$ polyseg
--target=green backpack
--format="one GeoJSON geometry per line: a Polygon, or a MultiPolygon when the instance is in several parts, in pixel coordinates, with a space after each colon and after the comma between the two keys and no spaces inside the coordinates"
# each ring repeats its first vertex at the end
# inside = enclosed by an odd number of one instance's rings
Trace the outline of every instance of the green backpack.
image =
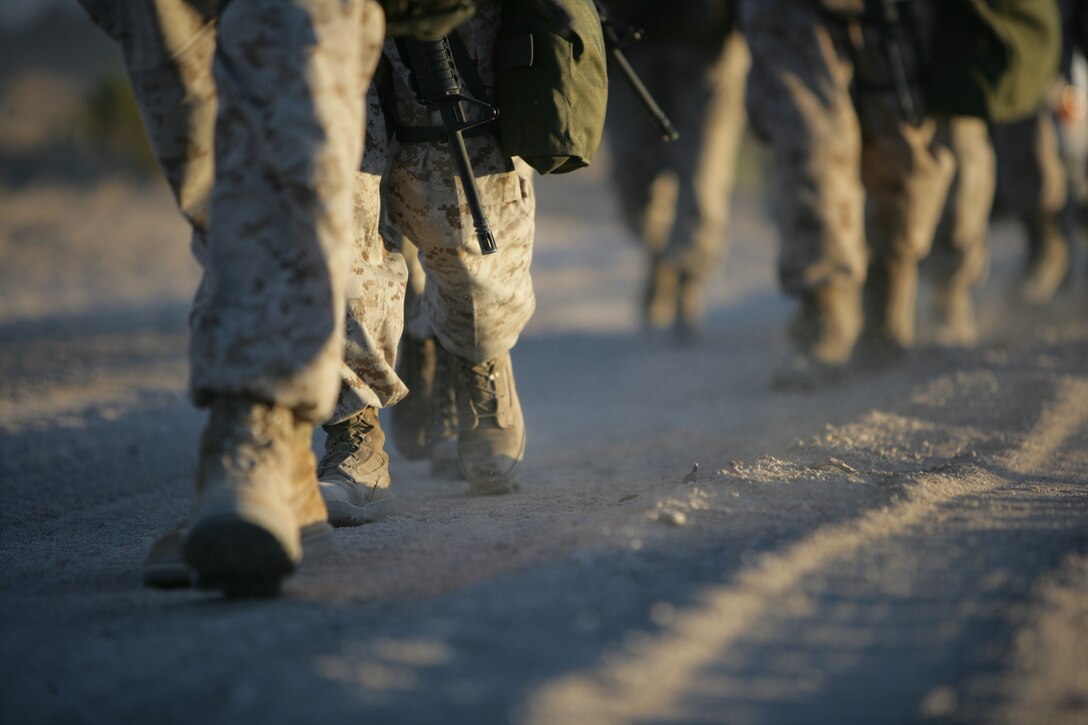
{"type": "Polygon", "coordinates": [[[1057,73],[1061,42],[1060,18],[1056,0],[942,0],[938,7],[937,35],[927,102],[931,111],[953,115],[979,116],[996,122],[1011,121],[1034,114],[1047,88],[1057,73]]]}
{"type": "Polygon", "coordinates": [[[499,112],[498,120],[500,140],[507,155],[520,157],[541,174],[566,173],[589,165],[601,142],[607,103],[607,58],[599,16],[592,0],[556,0],[574,20],[567,39],[561,36],[557,21],[531,0],[505,0],[495,52],[495,99],[499,112]]]}

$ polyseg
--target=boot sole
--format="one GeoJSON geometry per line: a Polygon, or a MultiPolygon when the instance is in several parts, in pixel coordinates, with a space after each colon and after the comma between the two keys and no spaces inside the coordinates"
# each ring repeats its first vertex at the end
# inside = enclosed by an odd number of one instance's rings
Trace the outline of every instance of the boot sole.
{"type": "Polygon", "coordinates": [[[200,589],[221,590],[227,597],[267,597],[276,595],[283,579],[295,569],[296,563],[284,546],[273,533],[256,524],[231,515],[222,515],[205,518],[193,527],[183,545],[183,558],[195,574],[195,586],[200,589]]]}
{"type": "Polygon", "coordinates": [[[143,587],[166,590],[190,588],[193,583],[190,569],[183,562],[179,561],[151,566],[145,566],[142,573],[142,583],[143,587]]]}
{"type": "MultiPolygon", "coordinates": [[[[195,577],[192,571],[180,557],[175,561],[169,561],[154,565],[145,565],[142,574],[142,583],[144,587],[166,590],[183,589],[193,587],[195,583],[195,577]]],[[[304,564],[318,561],[335,551],[335,541],[332,534],[333,528],[326,522],[317,522],[304,527],[299,531],[303,548],[304,564]]]]}
{"type": "Polygon", "coordinates": [[[470,483],[467,491],[467,495],[472,496],[491,496],[504,495],[514,493],[520,490],[520,485],[514,477],[513,472],[503,476],[495,476],[484,478],[478,478],[470,483]]]}
{"type": "Polygon", "coordinates": [[[358,505],[343,501],[326,501],[326,506],[328,510],[328,522],[334,527],[354,527],[384,519],[394,514],[396,509],[394,497],[388,497],[368,504],[358,505]]]}
{"type": "Polygon", "coordinates": [[[514,464],[509,473],[479,476],[475,478],[471,477],[465,469],[463,461],[461,463],[462,474],[469,484],[466,494],[470,496],[482,496],[505,495],[520,491],[520,485],[515,476],[516,471],[524,457],[527,439],[526,435],[521,441],[520,449],[514,464]]]}

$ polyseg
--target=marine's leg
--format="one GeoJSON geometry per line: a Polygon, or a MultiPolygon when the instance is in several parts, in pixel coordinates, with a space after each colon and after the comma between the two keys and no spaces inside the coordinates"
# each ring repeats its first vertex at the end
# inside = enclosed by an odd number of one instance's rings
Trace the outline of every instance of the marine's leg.
{"type": "Polygon", "coordinates": [[[999,195],[1007,207],[1021,219],[1027,234],[1026,261],[1015,293],[1023,302],[1041,304],[1049,301],[1069,274],[1071,245],[1063,214],[1068,198],[1068,186],[1066,172],[1059,152],[1057,134],[1052,113],[1048,108],[1042,108],[1035,116],[1019,121],[993,125],[992,136],[997,158],[999,195]]]}
{"type": "MultiPolygon", "coordinates": [[[[199,261],[204,264],[209,203],[213,174],[213,141],[215,117],[218,103],[212,69],[216,38],[215,3],[196,0],[147,3],[100,2],[85,0],[83,4],[94,19],[121,44],[126,66],[152,147],[180,209],[193,228],[192,248],[199,261]]],[[[313,556],[331,546],[324,508],[316,494],[312,453],[309,448],[310,425],[294,425],[290,440],[295,464],[293,482],[301,495],[292,496],[290,504],[307,555],[313,556]]],[[[168,588],[190,586],[194,574],[181,558],[181,543],[188,532],[188,522],[183,522],[155,541],[143,566],[143,582],[148,586],[168,588]]]]}
{"type": "Polygon", "coordinates": [[[895,360],[914,344],[919,261],[928,254],[945,203],[955,164],[950,150],[936,141],[937,121],[929,118],[916,125],[905,121],[894,95],[885,93],[866,96],[861,99],[864,124],[862,173],[867,194],[866,225],[871,257],[865,291],[865,327],[863,338],[867,363],[881,365],[895,360]]]}
{"type": "Polygon", "coordinates": [[[686,131],[678,142],[668,147],[680,183],[675,218],[663,257],[679,269],[678,307],[679,312],[677,331],[683,339],[694,335],[703,317],[706,278],[716,270],[724,253],[725,237],[738,152],[745,124],[744,100],[745,86],[750,60],[747,44],[739,33],[734,32],[727,39],[723,49],[692,48],[686,55],[685,72],[677,76],[676,82],[684,91],[676,105],[676,123],[686,131]],[[698,79],[698,84],[682,83],[681,78],[698,79]]]}
{"type": "MultiPolygon", "coordinates": [[[[182,526],[155,544],[144,572],[149,584],[183,581],[185,570],[177,565],[177,548],[183,536],[189,544],[203,584],[235,593],[263,593],[273,590],[300,557],[300,530],[305,541],[326,540],[325,509],[317,492],[313,455],[309,445],[312,422],[304,413],[332,406],[317,393],[310,401],[298,392],[316,386],[291,380],[279,357],[268,360],[266,368],[228,356],[218,361],[201,358],[194,343],[192,380],[195,400],[213,409],[203,437],[197,476],[198,506],[191,527],[182,526]]],[[[217,51],[214,1],[158,0],[149,3],[87,2],[83,3],[94,18],[119,41],[152,145],[182,211],[194,227],[194,252],[206,271],[194,305],[194,339],[214,333],[225,349],[232,349],[229,337],[247,323],[222,301],[231,292],[258,297],[266,280],[247,287],[238,274],[239,264],[229,250],[243,248],[258,268],[287,270],[297,259],[288,240],[274,249],[255,243],[246,235],[207,229],[214,166],[213,153],[218,96],[211,62],[217,51]]],[[[314,45],[319,34],[341,58],[346,89],[370,72],[361,41],[369,30],[372,47],[381,34],[381,12],[370,7],[366,18],[360,6],[336,11],[338,18],[318,6],[286,8],[281,2],[279,32],[292,27],[328,30],[331,21],[353,24],[351,38],[331,38],[329,33],[301,33],[299,45],[314,45]]],[[[312,290],[287,284],[278,287],[278,305],[268,307],[272,317],[291,302],[292,293],[311,294],[312,290]]],[[[284,44],[276,70],[283,70],[298,60],[299,46],[284,44]]],[[[241,180],[221,158],[218,171],[227,179],[215,191],[228,191],[241,180]]],[[[338,125],[334,114],[318,114],[321,135],[338,125]]],[[[235,34],[225,33],[227,49],[238,50],[235,34]]],[[[318,159],[319,174],[336,166],[318,159]]],[[[323,228],[326,220],[309,219],[311,227],[323,228]]],[[[328,87],[307,89],[330,97],[328,87]]],[[[329,102],[313,104],[327,112],[329,102]]],[[[320,254],[333,251],[335,239],[320,254]]],[[[308,210],[292,217],[313,216],[308,210]]],[[[256,143],[274,141],[266,135],[256,143]]],[[[242,135],[260,130],[249,127],[242,135]]]]}
{"type": "Polygon", "coordinates": [[[125,2],[118,0],[79,0],[92,19],[120,44],[126,68],[153,152],[182,212],[200,237],[193,245],[199,257],[203,249],[214,170],[213,155],[214,124],[218,106],[212,62],[216,46],[216,0],[154,0],[142,2],[125,2]]]}
{"type": "MultiPolygon", "coordinates": [[[[523,454],[525,439],[524,425],[508,355],[536,305],[529,270],[532,255],[535,203],[528,166],[516,167],[490,135],[466,140],[486,212],[498,243],[497,254],[481,254],[464,197],[455,184],[452,160],[444,144],[404,144],[396,151],[388,195],[392,222],[419,246],[427,279],[424,304],[437,338],[454,363],[458,410],[458,447],[462,468],[474,493],[501,493],[515,488],[514,471],[523,454]]],[[[499,3],[481,4],[475,18],[466,24],[464,37],[471,55],[484,60],[497,32],[499,3]]],[[[398,109],[404,122],[430,126],[429,116],[413,102],[403,67],[395,63],[398,109]]],[[[488,63],[478,60],[483,83],[490,83],[488,63]]]]}
{"type": "MultiPolygon", "coordinates": [[[[651,252],[662,252],[673,221],[675,197],[675,179],[671,178],[667,149],[653,123],[634,93],[624,83],[616,83],[609,90],[606,137],[611,159],[611,179],[619,201],[622,218],[631,235],[651,252]]],[[[660,45],[646,43],[630,56],[629,61],[668,116],[673,114],[672,100],[674,95],[671,85],[676,82],[669,57],[660,45]]]]}
{"type": "Polygon", "coordinates": [[[867,261],[862,222],[863,195],[860,176],[861,137],[859,123],[849,92],[853,69],[845,58],[834,30],[816,9],[802,0],[770,0],[742,4],[742,22],[753,58],[746,101],[750,120],[757,133],[772,146],[774,200],[782,243],[778,263],[780,283],[786,292],[801,299],[801,309],[791,329],[795,352],[774,377],[775,386],[808,388],[844,373],[861,326],[860,292],[867,261]]]}
{"type": "Polygon", "coordinates": [[[345,349],[341,372],[341,385],[335,411],[322,425],[326,435],[324,452],[317,468],[321,491],[329,510],[329,521],[335,526],[354,526],[386,517],[394,511],[388,456],[384,448],[385,437],[378,419],[378,409],[396,404],[408,391],[395,370],[397,348],[404,322],[404,301],[407,273],[400,243],[382,224],[381,181],[388,164],[388,138],[377,92],[372,84],[366,100],[366,137],[362,168],[356,173],[353,200],[353,239],[351,264],[347,267],[345,349]]]}
{"type": "MultiPolygon", "coordinates": [[[[610,89],[606,136],[611,156],[611,178],[620,206],[621,216],[630,234],[644,248],[646,268],[639,310],[643,325],[650,329],[665,328],[672,324],[677,314],[676,296],[679,283],[679,271],[674,263],[665,263],[664,250],[675,219],[679,180],[669,161],[672,144],[666,145],[635,94],[624,83],[617,83],[610,89]]],[[[668,116],[675,116],[674,100],[681,96],[673,85],[677,83],[676,64],[668,44],[645,43],[629,56],[630,63],[668,116]]],[[[686,143],[686,136],[682,135],[679,143],[686,143]]]]}
{"type": "MultiPolygon", "coordinates": [[[[485,208],[499,245],[498,253],[481,256],[464,199],[446,180],[453,170],[439,171],[449,161],[440,150],[421,146],[403,152],[422,164],[415,169],[431,168],[421,177],[399,165],[394,170],[390,197],[397,197],[399,223],[420,246],[427,282],[424,303],[441,348],[449,354],[456,394],[460,460],[474,491],[513,487],[513,471],[524,450],[524,428],[508,356],[535,304],[529,274],[532,247],[534,202],[530,174],[499,170],[478,177],[485,208]]],[[[506,163],[497,145],[484,139],[471,139],[470,149],[478,161],[476,170],[506,163]]]]}
{"type": "Polygon", "coordinates": [[[450,373],[449,355],[438,342],[423,304],[426,284],[426,274],[420,262],[418,248],[397,230],[408,268],[408,283],[405,298],[405,331],[401,341],[397,366],[398,373],[409,389],[409,395],[391,410],[393,440],[401,454],[410,459],[428,458],[431,465],[431,475],[444,478],[460,476],[460,468],[457,458],[457,441],[456,393],[450,373]]]}
{"type": "Polygon", "coordinates": [[[973,345],[978,338],[973,291],[985,277],[989,264],[988,227],[995,187],[995,161],[986,123],[980,118],[958,117],[943,120],[938,131],[939,142],[949,147],[955,157],[957,170],[934,241],[934,247],[928,264],[934,289],[935,338],[939,344],[951,346],[973,345]]]}
{"type": "Polygon", "coordinates": [[[350,258],[352,231],[352,191],[362,151],[364,92],[376,60],[382,29],[381,11],[375,3],[322,0],[233,0],[220,15],[214,70],[220,105],[215,127],[215,174],[205,267],[204,294],[193,315],[191,351],[193,399],[211,409],[197,472],[197,500],[182,553],[205,585],[240,594],[272,592],[301,557],[297,497],[311,501],[311,509],[324,513],[313,475],[299,475],[313,465],[308,446],[310,426],[331,414],[340,385],[346,272],[350,258]]]}

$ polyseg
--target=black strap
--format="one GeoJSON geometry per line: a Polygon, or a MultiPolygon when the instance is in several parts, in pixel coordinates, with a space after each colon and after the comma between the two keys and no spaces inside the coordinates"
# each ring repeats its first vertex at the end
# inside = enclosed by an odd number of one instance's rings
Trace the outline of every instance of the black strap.
{"type": "Polygon", "coordinates": [[[458,70],[467,89],[478,101],[489,102],[487,90],[478,72],[477,64],[469,54],[463,40],[458,32],[454,31],[448,36],[452,54],[458,70]]]}
{"type": "Polygon", "coordinates": [[[397,110],[394,84],[391,63],[383,53],[380,57],[373,81],[375,85],[381,109],[385,120],[387,140],[391,140],[395,135],[396,130],[400,127],[399,116],[397,110]]]}

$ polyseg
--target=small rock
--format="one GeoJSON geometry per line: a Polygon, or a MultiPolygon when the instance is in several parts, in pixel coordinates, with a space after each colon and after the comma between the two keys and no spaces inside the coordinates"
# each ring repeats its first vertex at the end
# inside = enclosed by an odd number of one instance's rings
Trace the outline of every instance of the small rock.
{"type": "Polygon", "coordinates": [[[833,457],[828,457],[828,464],[852,475],[860,475],[856,469],[840,459],[833,457]]]}
{"type": "Polygon", "coordinates": [[[685,513],[681,511],[670,509],[664,509],[658,512],[656,519],[659,522],[671,526],[677,527],[684,526],[687,522],[687,517],[685,513]]]}
{"type": "Polygon", "coordinates": [[[699,463],[695,462],[693,465],[692,469],[689,473],[685,475],[683,479],[683,483],[687,484],[696,482],[698,475],[699,467],[699,463]]]}

